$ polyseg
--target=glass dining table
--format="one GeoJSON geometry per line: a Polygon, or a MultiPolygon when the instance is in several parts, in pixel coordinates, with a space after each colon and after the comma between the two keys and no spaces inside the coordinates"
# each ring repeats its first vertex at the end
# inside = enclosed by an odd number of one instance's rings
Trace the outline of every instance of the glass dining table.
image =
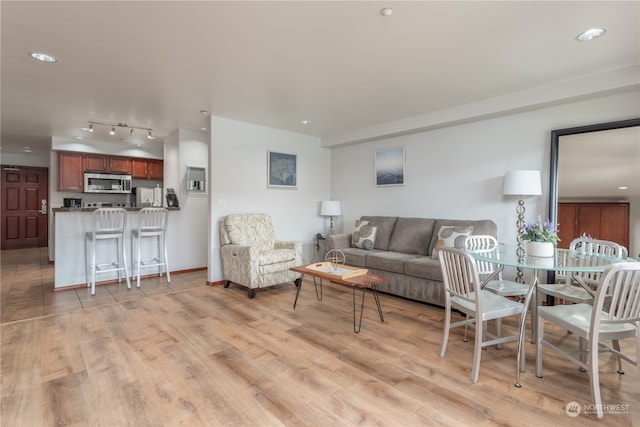
{"type": "MultiPolygon", "coordinates": [[[[531,311],[532,338],[535,342],[537,310],[537,300],[536,295],[539,282],[538,275],[539,271],[555,271],[567,276],[572,276],[575,281],[582,286],[586,286],[578,273],[597,273],[602,272],[609,266],[617,262],[635,261],[631,259],[626,260],[611,256],[584,254],[566,249],[556,248],[552,257],[538,257],[522,255],[522,250],[518,251],[518,245],[508,246],[501,245],[493,250],[466,250],[474,259],[498,265],[502,268],[509,267],[531,270],[532,274],[528,284],[528,291],[525,298],[523,311],[519,323],[519,336],[517,348],[516,387],[521,387],[519,374],[525,370],[524,348],[527,313],[532,300],[534,301],[531,311]]],[[[495,275],[486,280],[492,280],[495,275]]]]}

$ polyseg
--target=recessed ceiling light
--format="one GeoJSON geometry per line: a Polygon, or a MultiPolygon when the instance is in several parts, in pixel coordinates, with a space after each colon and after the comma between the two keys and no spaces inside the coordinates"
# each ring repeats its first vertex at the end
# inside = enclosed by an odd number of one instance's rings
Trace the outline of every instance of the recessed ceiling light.
{"type": "Polygon", "coordinates": [[[301,122],[302,124],[307,125],[311,124],[311,120],[302,120],[301,122]]]}
{"type": "Polygon", "coordinates": [[[78,140],[82,140],[84,138],[81,136],[76,136],[75,138],[78,140]]]}
{"type": "Polygon", "coordinates": [[[602,28],[592,28],[580,34],[576,37],[576,40],[581,41],[589,41],[593,39],[597,38],[601,36],[605,33],[606,30],[602,28]]]}
{"type": "Polygon", "coordinates": [[[388,17],[392,15],[393,11],[391,8],[386,7],[386,8],[381,9],[379,13],[383,16],[388,17]]]}
{"type": "Polygon", "coordinates": [[[630,188],[627,186],[618,186],[617,189],[620,190],[627,190],[630,188]]]}
{"type": "Polygon", "coordinates": [[[79,129],[84,132],[89,132],[90,130],[90,129],[86,127],[83,127],[79,129]]]}
{"type": "Polygon", "coordinates": [[[32,148],[28,146],[24,146],[23,148],[23,152],[29,153],[32,152],[32,148]]]}
{"type": "Polygon", "coordinates": [[[209,129],[206,127],[201,127],[201,129],[200,127],[201,131],[206,131],[209,129]]]}
{"type": "Polygon", "coordinates": [[[44,53],[34,52],[30,52],[30,56],[35,59],[44,62],[50,63],[54,63],[58,61],[56,57],[44,53]]]}
{"type": "Polygon", "coordinates": [[[210,113],[206,110],[200,110],[200,113],[204,115],[208,115],[210,113]]]}

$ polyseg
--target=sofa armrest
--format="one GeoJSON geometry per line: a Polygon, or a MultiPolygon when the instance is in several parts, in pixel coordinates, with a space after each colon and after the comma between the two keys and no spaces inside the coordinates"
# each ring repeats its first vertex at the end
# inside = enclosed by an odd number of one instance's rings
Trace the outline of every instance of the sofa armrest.
{"type": "Polygon", "coordinates": [[[351,247],[351,239],[352,233],[346,233],[344,234],[340,234],[326,235],[325,246],[326,251],[334,249],[343,249],[351,247]]]}

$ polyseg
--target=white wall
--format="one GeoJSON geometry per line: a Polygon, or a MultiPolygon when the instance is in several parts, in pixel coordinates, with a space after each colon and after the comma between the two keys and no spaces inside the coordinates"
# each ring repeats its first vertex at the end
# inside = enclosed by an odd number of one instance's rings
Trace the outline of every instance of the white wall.
{"type": "Polygon", "coordinates": [[[295,240],[303,242],[303,260],[310,263],[316,254],[313,245],[313,236],[327,228],[324,218],[319,216],[320,201],[330,198],[329,150],[322,148],[318,138],[212,116],[211,121],[210,180],[210,197],[211,225],[209,253],[209,281],[223,280],[220,257],[220,246],[217,225],[220,217],[233,213],[263,212],[272,215],[277,240],[295,240]],[[267,188],[267,150],[297,155],[297,189],[267,188]]]}
{"type": "MultiPolygon", "coordinates": [[[[535,220],[539,213],[545,219],[548,215],[550,152],[550,130],[631,118],[640,116],[640,93],[637,89],[624,92],[471,123],[333,149],[331,153],[331,197],[343,201],[343,215],[338,223],[338,230],[350,231],[355,220],[362,215],[388,215],[469,219],[491,219],[498,224],[498,240],[516,243],[516,198],[502,195],[503,178],[506,171],[520,169],[537,169],[542,171],[543,196],[525,198],[527,221],[535,220]],[[374,182],[374,154],[376,150],[404,146],[406,150],[406,185],[394,187],[375,187],[374,182]]],[[[632,247],[634,253],[640,251],[637,225],[632,232],[636,237],[632,247]]],[[[637,216],[638,208],[632,206],[632,214],[637,216]]],[[[632,219],[631,224],[638,224],[638,219],[632,219]]]]}
{"type": "Polygon", "coordinates": [[[168,232],[170,270],[183,270],[207,267],[208,226],[209,218],[208,209],[209,205],[207,194],[189,195],[186,190],[186,172],[187,166],[193,166],[208,167],[209,149],[206,134],[189,130],[179,129],[165,138],[164,157],[164,177],[165,193],[167,188],[173,188],[178,196],[180,211],[171,213],[179,220],[171,223],[171,228],[168,232]]]}
{"type": "Polygon", "coordinates": [[[38,167],[49,167],[49,159],[50,157],[49,152],[43,153],[34,152],[30,153],[2,153],[0,156],[0,163],[7,165],[25,166],[38,167]]]}

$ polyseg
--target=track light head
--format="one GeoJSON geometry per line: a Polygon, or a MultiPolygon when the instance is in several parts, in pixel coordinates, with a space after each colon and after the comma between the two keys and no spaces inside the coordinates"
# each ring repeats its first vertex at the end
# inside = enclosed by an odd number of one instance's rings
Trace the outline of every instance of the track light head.
{"type": "Polygon", "coordinates": [[[112,127],[111,131],[110,132],[111,135],[115,135],[115,127],[112,127]]]}
{"type": "Polygon", "coordinates": [[[147,138],[149,139],[153,139],[152,133],[150,129],[148,132],[147,138]]]}
{"type": "Polygon", "coordinates": [[[134,136],[135,135],[134,128],[131,128],[130,133],[131,136],[134,136]]]}
{"type": "Polygon", "coordinates": [[[93,132],[94,131],[93,126],[93,124],[90,124],[89,127],[89,132],[93,132]]]}

